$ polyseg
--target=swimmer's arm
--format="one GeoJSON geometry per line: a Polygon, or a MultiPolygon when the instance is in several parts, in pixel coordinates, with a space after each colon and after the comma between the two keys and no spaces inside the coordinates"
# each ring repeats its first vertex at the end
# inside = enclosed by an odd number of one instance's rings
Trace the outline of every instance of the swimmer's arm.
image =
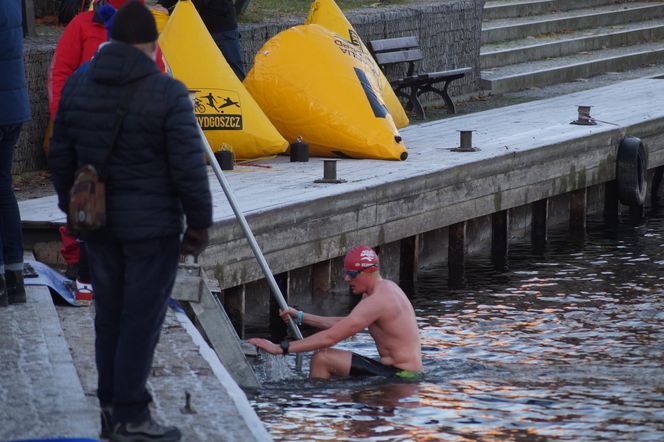
{"type": "MultiPolygon", "coordinates": [[[[362,330],[366,327],[365,323],[349,316],[340,321],[329,329],[323,330],[307,337],[301,340],[291,341],[289,345],[289,353],[297,353],[318,350],[330,347],[362,330]]],[[[252,338],[247,341],[256,346],[269,353],[277,355],[283,352],[280,345],[262,338],[252,338]]]]}
{"type": "Polygon", "coordinates": [[[349,317],[345,317],[330,328],[320,331],[301,340],[291,341],[289,351],[295,353],[311,351],[322,349],[330,347],[343,340],[357,333],[366,327],[363,323],[357,322],[349,317]]]}
{"type": "MultiPolygon", "coordinates": [[[[334,317],[320,316],[309,313],[302,312],[302,323],[322,330],[328,329],[333,326],[345,317],[334,317]]],[[[296,320],[298,315],[298,310],[297,310],[289,306],[288,311],[281,311],[280,315],[284,321],[287,321],[289,316],[296,320]]]]}
{"type": "Polygon", "coordinates": [[[358,333],[373,323],[380,317],[383,308],[381,304],[375,300],[366,299],[360,302],[347,317],[342,318],[329,328],[316,333],[304,339],[291,342],[289,351],[294,353],[311,351],[330,347],[345,339],[358,333]]]}
{"type": "MultiPolygon", "coordinates": [[[[330,347],[347,338],[354,335],[367,327],[379,319],[383,311],[383,307],[378,299],[364,298],[353,310],[349,315],[337,321],[330,327],[300,340],[290,342],[289,347],[289,353],[295,353],[312,351],[330,347]]],[[[250,338],[248,342],[272,354],[283,354],[280,345],[261,338],[250,338]]],[[[289,310],[281,312],[284,317],[294,311],[297,316],[297,310],[289,308],[289,310]]]]}

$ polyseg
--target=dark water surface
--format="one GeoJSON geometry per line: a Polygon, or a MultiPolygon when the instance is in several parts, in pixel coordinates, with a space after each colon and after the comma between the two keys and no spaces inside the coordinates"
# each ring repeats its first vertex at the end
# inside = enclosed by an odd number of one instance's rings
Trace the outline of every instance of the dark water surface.
{"type": "MultiPolygon", "coordinates": [[[[529,244],[511,245],[509,272],[495,273],[488,262],[477,259],[468,262],[468,286],[461,290],[447,290],[446,268],[434,268],[421,271],[413,301],[421,328],[426,379],[418,383],[397,383],[380,379],[326,382],[306,380],[291,370],[295,360],[291,356],[286,367],[282,357],[265,358],[258,372],[270,379],[251,402],[275,440],[414,441],[447,440],[511,440],[664,441],[664,213],[660,210],[638,225],[624,221],[615,228],[606,228],[600,220],[590,220],[585,244],[571,243],[566,233],[551,235],[545,253],[534,254],[529,244]]],[[[338,346],[376,357],[375,349],[368,334],[363,334],[338,346]]]]}

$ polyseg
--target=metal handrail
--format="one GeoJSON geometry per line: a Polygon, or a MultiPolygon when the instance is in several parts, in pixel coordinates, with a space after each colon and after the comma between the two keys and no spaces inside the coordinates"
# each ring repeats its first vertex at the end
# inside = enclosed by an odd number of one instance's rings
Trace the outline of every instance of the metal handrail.
{"type": "MultiPolygon", "coordinates": [[[[288,306],[262,252],[244,215],[240,210],[236,200],[221,168],[217,161],[211,148],[200,125],[197,122],[197,127],[205,148],[205,153],[234,213],[257,260],[276,300],[282,310],[287,310],[288,306]]],[[[296,339],[303,339],[301,332],[292,317],[289,316],[288,324],[296,339]]],[[[296,356],[296,369],[299,371],[302,367],[302,356],[299,352],[296,356]]]]}

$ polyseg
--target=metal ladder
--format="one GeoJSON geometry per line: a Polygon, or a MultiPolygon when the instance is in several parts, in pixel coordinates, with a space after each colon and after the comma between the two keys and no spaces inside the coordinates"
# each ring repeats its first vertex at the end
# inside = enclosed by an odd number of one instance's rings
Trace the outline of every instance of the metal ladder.
{"type": "Polygon", "coordinates": [[[172,297],[179,302],[184,303],[190,307],[203,329],[210,343],[224,366],[238,385],[244,389],[259,389],[260,384],[253,369],[249,363],[242,348],[240,339],[236,331],[219,300],[210,289],[200,264],[194,262],[192,257],[187,257],[186,261],[178,266],[175,284],[172,293],[172,297]]]}

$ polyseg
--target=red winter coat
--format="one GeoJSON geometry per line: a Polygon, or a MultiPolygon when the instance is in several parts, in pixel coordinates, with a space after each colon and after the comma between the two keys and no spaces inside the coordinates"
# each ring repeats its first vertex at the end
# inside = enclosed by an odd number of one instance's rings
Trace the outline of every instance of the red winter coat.
{"type": "MultiPolygon", "coordinates": [[[[94,20],[95,11],[87,11],[79,14],[67,25],[58,43],[49,69],[47,86],[48,90],[50,117],[54,121],[59,103],[62,89],[69,76],[84,63],[91,59],[100,45],[108,40],[107,30],[102,24],[94,20]]],[[[165,73],[165,66],[162,59],[159,47],[157,53],[157,63],[161,71],[165,73]]],[[[123,2],[114,1],[121,5],[123,2]]]]}
{"type": "Polygon", "coordinates": [[[90,60],[101,43],[107,41],[107,31],[103,24],[93,21],[95,11],[87,11],[77,15],[66,27],[58,43],[49,69],[48,83],[49,106],[51,118],[54,119],[60,99],[61,92],[68,77],[86,61],[90,60]]]}

